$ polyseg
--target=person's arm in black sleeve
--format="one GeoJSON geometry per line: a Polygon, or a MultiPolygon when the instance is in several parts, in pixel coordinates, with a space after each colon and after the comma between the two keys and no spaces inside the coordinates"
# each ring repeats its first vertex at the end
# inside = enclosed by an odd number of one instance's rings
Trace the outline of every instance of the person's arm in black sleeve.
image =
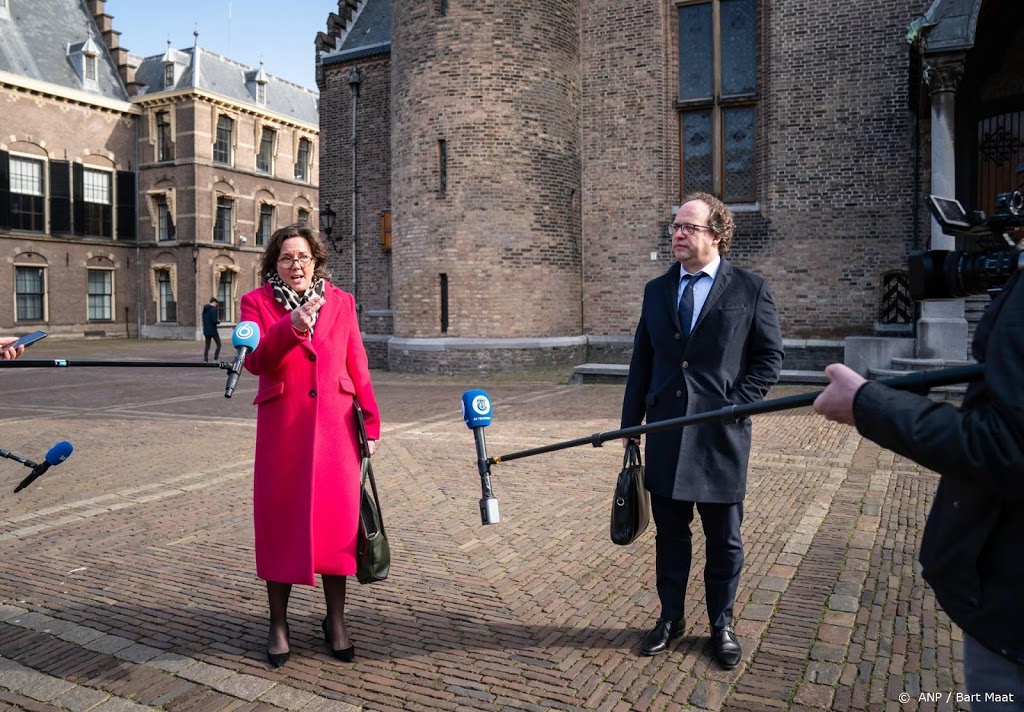
{"type": "Polygon", "coordinates": [[[1008,499],[1024,499],[1024,373],[1021,368],[1024,363],[1024,283],[1018,283],[1001,308],[986,345],[984,391],[976,406],[965,409],[944,403],[936,403],[924,397],[891,389],[877,383],[866,383],[858,391],[854,401],[854,419],[859,432],[867,438],[944,476],[970,482],[1008,499]]]}

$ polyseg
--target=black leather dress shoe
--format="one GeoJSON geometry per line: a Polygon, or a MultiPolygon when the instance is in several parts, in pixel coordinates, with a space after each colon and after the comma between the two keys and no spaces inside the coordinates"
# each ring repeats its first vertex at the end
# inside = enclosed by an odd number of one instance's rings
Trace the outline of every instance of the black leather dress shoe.
{"type": "Polygon", "coordinates": [[[681,620],[671,621],[659,618],[654,629],[646,636],[642,650],[642,654],[646,656],[652,656],[662,653],[666,651],[671,640],[681,635],[682,631],[681,620]]]}
{"type": "Polygon", "coordinates": [[[735,668],[742,658],[742,650],[734,630],[730,624],[721,628],[713,628],[712,637],[713,651],[715,659],[723,669],[729,670],[735,668]]]}

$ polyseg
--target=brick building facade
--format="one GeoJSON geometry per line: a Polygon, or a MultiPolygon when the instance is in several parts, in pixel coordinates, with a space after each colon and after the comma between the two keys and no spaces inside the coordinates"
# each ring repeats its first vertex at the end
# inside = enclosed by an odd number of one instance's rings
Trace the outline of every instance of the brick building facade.
{"type": "Polygon", "coordinates": [[[262,283],[257,271],[265,240],[275,229],[301,218],[317,223],[319,147],[316,93],[202,49],[199,45],[142,58],[124,50],[103,0],[37,0],[2,4],[0,12],[0,253],[8,267],[0,270],[0,294],[10,294],[9,307],[0,309],[0,333],[19,334],[40,328],[54,335],[134,336],[196,339],[201,333],[200,311],[213,295],[221,299],[221,318],[226,326],[237,319],[240,294],[262,283]]]}
{"type": "MultiPolygon", "coordinates": [[[[1020,4],[1002,0],[870,0],[860,3],[771,0],[630,2],[559,0],[504,5],[470,0],[344,0],[317,39],[326,200],[357,203],[357,296],[377,363],[398,369],[491,370],[527,363],[625,359],[646,281],[666,270],[672,261],[666,229],[685,191],[706,188],[724,196],[737,215],[738,228],[729,259],[770,279],[788,344],[830,344],[823,357],[841,356],[844,338],[918,331],[918,355],[967,356],[964,302],[916,310],[906,297],[906,256],[911,249],[945,246],[925,206],[926,195],[948,187],[966,205],[986,207],[990,194],[1015,187],[1006,163],[1024,159],[1020,141],[1024,91],[1019,57],[1023,42],[1020,4]],[[950,113],[936,108],[948,74],[955,98],[954,164],[934,145],[950,113]],[[1004,127],[1010,158],[994,167],[981,126],[1004,127]],[[391,215],[390,253],[380,246],[381,215],[391,215]],[[365,70],[354,109],[346,77],[365,70]]],[[[337,256],[335,274],[350,272],[351,251],[337,256]]]]}

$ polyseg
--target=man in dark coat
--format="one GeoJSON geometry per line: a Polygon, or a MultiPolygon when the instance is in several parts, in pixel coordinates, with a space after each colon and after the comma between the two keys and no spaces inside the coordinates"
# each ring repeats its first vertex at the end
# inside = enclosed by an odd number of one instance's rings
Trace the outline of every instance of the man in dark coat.
{"type": "Polygon", "coordinates": [[[814,409],[829,419],[857,427],[861,435],[938,473],[941,477],[924,531],[919,558],[923,574],[948,617],[964,631],[964,675],[973,710],[1024,710],[1024,569],[1018,561],[1024,541],[1024,379],[1020,370],[1024,359],[1024,272],[1018,269],[987,309],[976,330],[972,346],[973,358],[986,365],[983,379],[968,386],[961,406],[934,402],[924,396],[898,391],[865,379],[844,365],[832,364],[825,371],[831,383],[814,402],[814,409]]]}
{"type": "MultiPolygon", "coordinates": [[[[665,420],[761,400],[778,378],[784,354],[776,309],[767,283],[761,277],[737,268],[720,256],[729,250],[734,226],[732,214],[720,200],[704,192],[687,196],[672,225],[672,249],[677,261],[667,273],[647,283],[623,400],[621,428],[665,420]]],[[[645,484],[651,495],[652,512],[656,526],[656,581],[662,610],[654,629],[644,638],[643,655],[663,653],[683,629],[684,601],[692,554],[690,525],[695,504],[706,536],[705,590],[714,657],[724,669],[737,666],[743,654],[733,627],[733,607],[743,561],[741,527],[751,433],[749,417],[734,423],[718,422],[647,434],[645,484]]]]}
{"type": "Polygon", "coordinates": [[[204,306],[202,313],[203,333],[205,339],[204,362],[209,361],[209,353],[211,341],[215,342],[216,346],[214,361],[218,361],[221,348],[221,342],[218,331],[218,325],[220,321],[218,317],[218,309],[219,301],[215,298],[211,298],[208,304],[204,306]]]}

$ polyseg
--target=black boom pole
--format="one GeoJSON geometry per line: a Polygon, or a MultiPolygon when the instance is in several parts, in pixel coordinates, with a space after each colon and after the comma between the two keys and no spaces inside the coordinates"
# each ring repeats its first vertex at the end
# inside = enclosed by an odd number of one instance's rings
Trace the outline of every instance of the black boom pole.
{"type": "Polygon", "coordinates": [[[51,367],[63,368],[74,367],[115,367],[170,368],[209,368],[230,369],[232,364],[228,362],[157,361],[129,360],[75,360],[65,359],[31,360],[16,359],[7,361],[0,361],[0,368],[28,368],[51,367]]]}
{"type": "MultiPolygon", "coordinates": [[[[594,434],[590,436],[488,458],[486,464],[494,464],[579,446],[588,445],[599,447],[606,441],[715,421],[730,422],[745,417],[812,405],[821,391],[748,404],[731,406],[721,409],[657,422],[645,425],[594,434]]],[[[934,371],[918,372],[895,378],[878,381],[891,388],[925,394],[932,388],[979,380],[984,376],[984,364],[971,365],[934,371]]]]}

